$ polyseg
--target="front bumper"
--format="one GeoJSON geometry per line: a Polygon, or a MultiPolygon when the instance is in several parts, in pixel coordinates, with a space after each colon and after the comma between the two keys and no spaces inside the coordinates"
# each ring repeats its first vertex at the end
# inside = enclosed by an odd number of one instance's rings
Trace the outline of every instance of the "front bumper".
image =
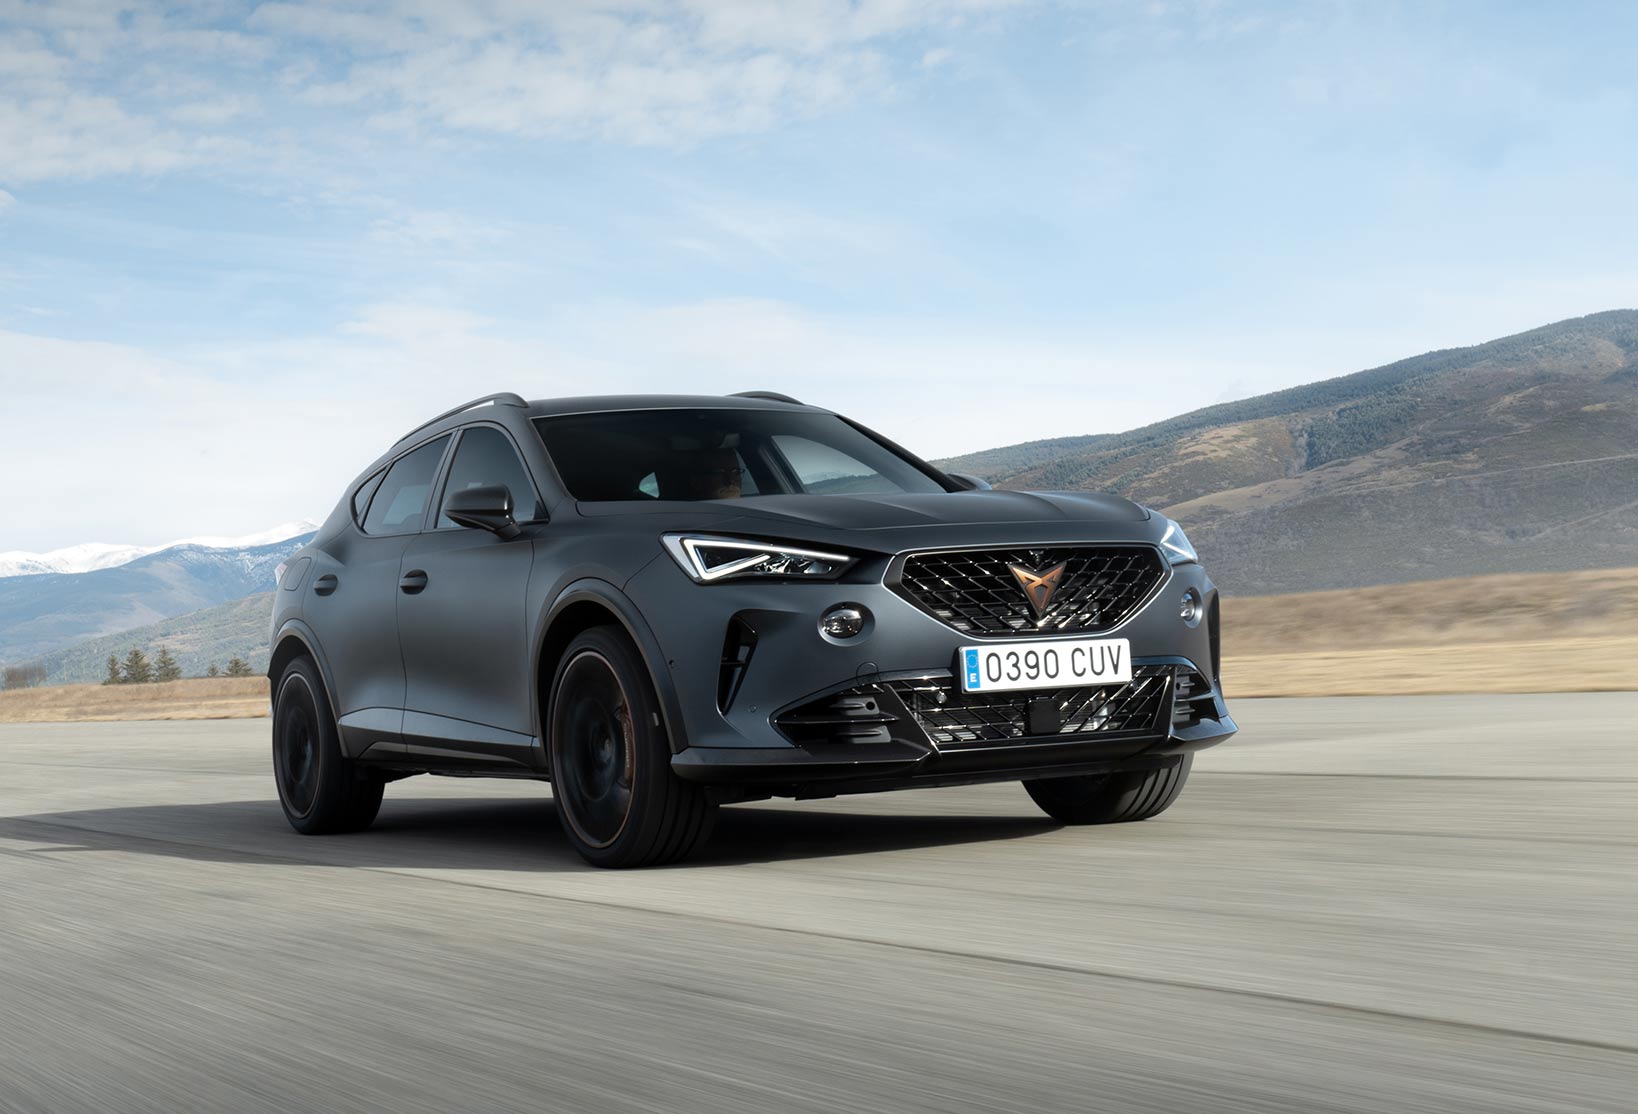
{"type": "Polygon", "coordinates": [[[937,719],[894,699],[905,681],[957,695],[954,667],[958,647],[987,641],[949,628],[866,574],[854,582],[694,584],[670,560],[654,561],[626,586],[666,654],[664,676],[670,680],[682,723],[672,723],[673,770],[691,781],[738,787],[739,792],[805,796],[1151,768],[1181,761],[1184,754],[1220,742],[1235,733],[1218,682],[1216,589],[1198,565],[1175,566],[1144,608],[1115,629],[1095,635],[1130,640],[1135,671],[1158,685],[1129,716],[1066,722],[1058,733],[1034,735],[1018,729],[1004,739],[937,730],[937,719]],[[831,697],[881,697],[890,722],[878,729],[815,735],[792,726],[792,714],[831,697]],[[819,615],[841,602],[865,607],[874,618],[864,635],[840,644],[820,636],[819,615]],[[1203,601],[1206,618],[1191,627],[1179,616],[1178,601],[1191,589],[1203,601]],[[734,641],[754,631],[754,644],[747,652],[734,641]],[[1193,687],[1178,692],[1185,676],[1193,687]]]}

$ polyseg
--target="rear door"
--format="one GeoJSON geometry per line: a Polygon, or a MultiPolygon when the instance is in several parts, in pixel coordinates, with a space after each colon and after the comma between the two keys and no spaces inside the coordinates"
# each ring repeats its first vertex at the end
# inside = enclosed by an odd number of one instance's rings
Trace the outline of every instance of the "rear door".
{"type": "Polygon", "coordinates": [[[461,527],[443,515],[443,503],[455,492],[476,486],[503,485],[512,493],[515,517],[521,525],[545,520],[544,505],[510,435],[497,425],[479,424],[462,429],[429,529],[409,542],[403,560],[403,579],[410,587],[398,595],[398,620],[407,687],[404,735],[411,751],[427,758],[484,764],[534,761],[533,708],[535,685],[531,676],[527,595],[534,551],[527,527],[523,536],[507,541],[487,531],[461,527]]]}
{"type": "Polygon", "coordinates": [[[335,705],[344,748],[355,756],[373,748],[372,757],[382,757],[400,747],[405,681],[397,624],[400,567],[406,545],[422,525],[443,456],[453,438],[446,434],[405,454],[360,487],[354,502],[355,530],[348,531],[315,556],[315,566],[308,575],[303,617],[315,632],[330,671],[335,705]]]}

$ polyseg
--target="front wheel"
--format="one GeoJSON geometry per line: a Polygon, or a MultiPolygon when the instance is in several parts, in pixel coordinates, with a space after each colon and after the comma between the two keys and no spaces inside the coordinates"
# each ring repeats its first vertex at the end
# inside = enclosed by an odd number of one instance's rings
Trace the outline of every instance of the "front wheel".
{"type": "Polygon", "coordinates": [[[273,726],[273,761],[280,802],[292,827],[305,835],[361,831],[373,822],[381,806],[384,781],[361,770],[343,755],[318,669],[311,659],[304,657],[293,660],[281,676],[274,691],[273,726]]]}
{"type": "Polygon", "coordinates": [[[1182,791],[1192,765],[1193,754],[1186,754],[1178,764],[1150,771],[1134,771],[1114,774],[1026,780],[1023,785],[1033,800],[1047,815],[1063,824],[1080,825],[1140,821],[1156,816],[1170,806],[1182,791]]]}
{"type": "Polygon", "coordinates": [[[679,861],[704,843],[713,825],[716,809],[700,787],[681,780],[671,771],[669,745],[658,714],[658,702],[638,651],[621,629],[599,626],[577,636],[565,650],[551,690],[548,744],[553,792],[561,824],[575,850],[591,864],[606,867],[634,867],[679,861]]]}

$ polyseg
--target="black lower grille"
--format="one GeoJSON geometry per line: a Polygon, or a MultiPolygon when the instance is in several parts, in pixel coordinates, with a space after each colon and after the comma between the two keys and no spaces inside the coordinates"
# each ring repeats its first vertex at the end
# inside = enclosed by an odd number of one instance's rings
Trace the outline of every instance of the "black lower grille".
{"type": "Polygon", "coordinates": [[[1164,731],[1161,712],[1175,667],[1168,665],[1136,666],[1132,682],[1117,685],[975,694],[963,693],[951,678],[884,681],[832,694],[775,717],[776,727],[798,743],[857,741],[867,732],[878,730],[885,739],[906,714],[936,747],[944,748],[1111,733],[1164,731]]]}
{"type": "Polygon", "coordinates": [[[1174,729],[1192,727],[1207,718],[1214,718],[1216,709],[1215,700],[1210,686],[1200,674],[1186,669],[1180,669],[1174,682],[1172,715],[1171,722],[1174,729]]]}
{"type": "Polygon", "coordinates": [[[1152,546],[1092,546],[990,549],[913,554],[907,557],[893,587],[917,606],[960,632],[982,635],[1055,635],[1104,631],[1114,627],[1137,611],[1166,576],[1167,564],[1152,546]],[[1042,578],[1046,580],[1034,601],[1025,586],[1042,578]]]}
{"type": "Polygon", "coordinates": [[[1128,684],[1056,689],[970,694],[961,692],[952,683],[902,682],[885,683],[902,701],[935,745],[1006,742],[1034,736],[1030,728],[1031,705],[1043,701],[1057,709],[1058,736],[1154,730],[1172,666],[1139,666],[1128,684]]]}

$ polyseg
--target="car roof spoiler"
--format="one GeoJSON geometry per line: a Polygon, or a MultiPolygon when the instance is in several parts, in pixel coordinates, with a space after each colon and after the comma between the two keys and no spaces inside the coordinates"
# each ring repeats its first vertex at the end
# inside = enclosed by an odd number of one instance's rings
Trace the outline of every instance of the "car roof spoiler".
{"type": "Polygon", "coordinates": [[[395,447],[425,429],[453,416],[484,405],[503,405],[524,408],[528,406],[527,401],[514,392],[501,392],[481,397],[452,408],[421,424],[404,435],[395,443],[395,447]]]}

